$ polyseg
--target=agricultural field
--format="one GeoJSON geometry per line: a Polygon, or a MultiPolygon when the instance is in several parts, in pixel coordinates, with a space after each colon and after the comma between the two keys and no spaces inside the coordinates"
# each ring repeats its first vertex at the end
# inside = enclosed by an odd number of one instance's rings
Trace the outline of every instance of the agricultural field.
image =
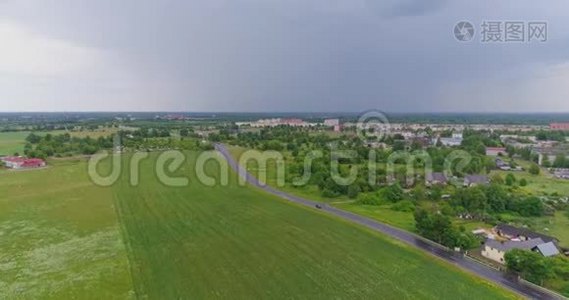
{"type": "Polygon", "coordinates": [[[0,155],[12,155],[15,153],[22,153],[24,149],[25,142],[25,138],[30,134],[27,132],[19,131],[21,132],[0,132],[0,155]]]}
{"type": "Polygon", "coordinates": [[[119,222],[115,212],[111,190],[94,186],[87,177],[85,162],[71,160],[64,162],[50,162],[51,168],[39,170],[15,171],[0,170],[0,299],[75,299],[82,298],[105,299],[126,299],[133,298],[131,278],[128,266],[127,252],[121,237],[119,222]]]}
{"type": "MultiPolygon", "coordinates": [[[[134,287],[138,297],[159,298],[292,298],[372,298],[381,296],[388,298],[428,298],[435,299],[456,297],[493,299],[514,297],[507,292],[398,242],[362,228],[310,209],[293,205],[259,190],[237,185],[235,176],[231,176],[229,186],[206,187],[198,183],[189,163],[179,172],[190,177],[190,185],[186,187],[169,188],[157,181],[152,170],[153,161],[143,161],[141,168],[141,184],[137,187],[131,187],[126,176],[112,189],[129,254],[134,287]]],[[[216,165],[212,164],[205,170],[209,174],[215,174],[216,165]]]]}
{"type": "MultiPolygon", "coordinates": [[[[86,162],[79,160],[50,161],[51,168],[17,172],[0,170],[0,215],[0,293],[8,298],[63,299],[75,298],[118,299],[141,298],[160,299],[185,298],[348,298],[411,298],[440,299],[460,295],[464,298],[479,299],[512,299],[514,295],[485,281],[391,239],[323,213],[291,204],[254,188],[237,186],[234,174],[228,186],[205,187],[197,182],[190,162],[179,172],[190,177],[190,185],[186,187],[166,187],[155,178],[153,158],[141,164],[141,182],[139,186],[130,186],[126,171],[116,185],[106,188],[95,186],[86,175],[86,162]]],[[[210,164],[205,171],[209,174],[216,174],[216,164],[210,164]]]]}

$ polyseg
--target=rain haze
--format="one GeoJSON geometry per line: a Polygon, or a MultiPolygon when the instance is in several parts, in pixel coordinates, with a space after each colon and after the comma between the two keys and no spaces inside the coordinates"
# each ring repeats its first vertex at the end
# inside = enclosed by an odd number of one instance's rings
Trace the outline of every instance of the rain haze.
{"type": "Polygon", "coordinates": [[[0,97],[3,111],[315,111],[360,111],[372,108],[396,112],[569,112],[569,22],[565,15],[569,5],[566,1],[462,1],[281,0],[131,1],[59,1],[9,0],[0,2],[0,97]],[[482,24],[487,21],[521,21],[528,27],[530,22],[547,22],[547,40],[537,40],[483,42],[482,24]],[[474,37],[468,41],[458,41],[452,31],[459,21],[468,21],[474,26],[474,37]]]}

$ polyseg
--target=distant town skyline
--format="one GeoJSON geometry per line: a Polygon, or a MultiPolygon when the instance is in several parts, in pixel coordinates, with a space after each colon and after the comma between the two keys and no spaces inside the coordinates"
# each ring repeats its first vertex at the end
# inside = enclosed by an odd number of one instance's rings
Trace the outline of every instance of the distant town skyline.
{"type": "Polygon", "coordinates": [[[566,15],[569,3],[558,0],[545,4],[527,0],[499,2],[492,1],[400,0],[379,1],[365,0],[270,0],[214,0],[157,2],[146,0],[58,1],[57,6],[40,0],[7,0],[0,3],[0,112],[70,112],[85,111],[108,112],[357,112],[373,109],[394,113],[544,113],[569,112],[569,20],[566,15]],[[521,28],[517,36],[506,36],[509,23],[521,28]],[[498,37],[488,22],[503,26],[504,32],[498,37]],[[455,27],[461,20],[472,24],[473,37],[464,25],[455,27]],[[529,31],[532,24],[546,24],[540,30],[529,31]]]}

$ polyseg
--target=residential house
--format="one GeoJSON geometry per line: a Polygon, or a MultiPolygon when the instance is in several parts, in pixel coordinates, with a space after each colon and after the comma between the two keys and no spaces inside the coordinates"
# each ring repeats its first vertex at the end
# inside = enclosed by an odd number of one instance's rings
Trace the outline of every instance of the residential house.
{"type": "Polygon", "coordinates": [[[16,169],[35,168],[44,167],[46,164],[44,160],[36,158],[28,158],[17,156],[7,156],[9,157],[4,157],[0,158],[0,159],[4,164],[7,168],[16,169]]]}
{"type": "Polygon", "coordinates": [[[507,171],[511,169],[510,164],[506,162],[499,158],[498,158],[495,160],[497,168],[501,170],[507,171]]]}
{"type": "Polygon", "coordinates": [[[434,139],[432,143],[436,145],[440,140],[440,143],[444,146],[450,147],[459,146],[461,145],[463,140],[462,138],[454,137],[449,138],[443,137],[442,137],[437,140],[438,139],[434,139]]]}
{"type": "Polygon", "coordinates": [[[427,137],[416,137],[412,138],[412,143],[415,143],[421,146],[421,148],[425,148],[431,145],[431,139],[427,137]]]}
{"type": "Polygon", "coordinates": [[[535,232],[526,228],[522,228],[506,224],[500,224],[494,227],[494,231],[500,236],[504,238],[511,239],[518,239],[524,241],[535,239],[540,239],[546,243],[551,242],[558,243],[559,241],[557,238],[535,232]]]}
{"type": "Polygon", "coordinates": [[[539,253],[545,257],[549,257],[554,256],[560,254],[560,252],[556,246],[553,242],[549,242],[542,244],[538,245],[533,249],[532,250],[537,252],[539,253]]]}
{"type": "Polygon", "coordinates": [[[557,178],[560,179],[569,179],[569,169],[556,169],[553,171],[553,175],[557,178]]]}
{"type": "Polygon", "coordinates": [[[553,130],[564,131],[568,131],[569,129],[569,123],[565,122],[566,123],[551,123],[550,125],[550,129],[553,130]]]}
{"type": "Polygon", "coordinates": [[[485,175],[467,175],[464,179],[464,186],[467,187],[472,187],[480,185],[487,185],[490,183],[490,179],[485,175]]]}
{"type": "Polygon", "coordinates": [[[325,119],[323,125],[329,127],[334,127],[341,124],[339,119],[325,119]]]}
{"type": "Polygon", "coordinates": [[[462,140],[463,138],[463,134],[461,133],[453,133],[452,136],[452,138],[457,139],[458,139],[462,140]]]}
{"type": "Polygon", "coordinates": [[[426,184],[427,186],[440,185],[446,185],[448,182],[448,180],[444,173],[436,172],[431,173],[426,175],[426,184]]]}
{"type": "Polygon", "coordinates": [[[513,168],[511,167],[510,163],[508,163],[499,158],[496,158],[496,165],[498,169],[505,171],[523,171],[523,169],[521,166],[517,166],[513,168]]]}
{"type": "MultiPolygon", "coordinates": [[[[485,257],[505,265],[505,253],[512,249],[516,249],[527,250],[531,251],[535,249],[539,246],[546,243],[544,241],[538,238],[539,239],[535,239],[524,241],[499,241],[491,239],[487,239],[481,252],[481,254],[485,257]]],[[[550,251],[549,247],[548,245],[546,251],[550,251]]]]}
{"type": "Polygon", "coordinates": [[[486,155],[489,156],[498,156],[505,155],[506,153],[506,148],[500,147],[486,147],[486,155]]]}

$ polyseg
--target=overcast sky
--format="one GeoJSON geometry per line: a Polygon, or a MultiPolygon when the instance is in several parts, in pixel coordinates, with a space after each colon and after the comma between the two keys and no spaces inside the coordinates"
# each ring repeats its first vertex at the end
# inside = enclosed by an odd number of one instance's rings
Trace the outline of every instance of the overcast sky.
{"type": "Polygon", "coordinates": [[[460,111],[493,112],[569,112],[569,3],[565,0],[554,1],[516,0],[507,1],[383,0],[205,0],[201,1],[109,0],[0,0],[0,111],[357,111],[376,109],[392,112],[437,112],[460,111]],[[525,42],[482,42],[482,25],[484,21],[524,21],[525,42]],[[453,35],[454,25],[463,19],[474,24],[475,36],[470,42],[458,42],[453,35]],[[547,41],[527,40],[528,22],[547,21],[547,41]]]}

